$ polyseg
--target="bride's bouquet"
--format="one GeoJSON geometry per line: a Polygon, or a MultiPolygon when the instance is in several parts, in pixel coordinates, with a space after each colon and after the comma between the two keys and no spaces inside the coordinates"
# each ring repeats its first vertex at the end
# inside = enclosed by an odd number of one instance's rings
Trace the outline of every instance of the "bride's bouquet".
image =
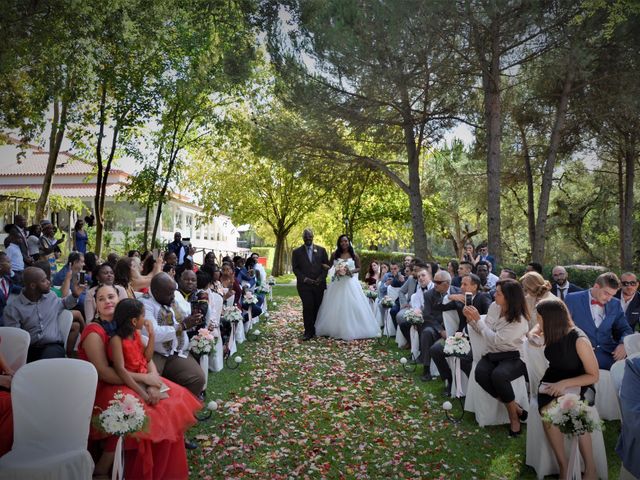
{"type": "Polygon", "coordinates": [[[333,280],[340,280],[341,277],[351,276],[351,272],[348,265],[347,261],[342,259],[338,259],[334,268],[334,275],[333,280]]]}
{"type": "Polygon", "coordinates": [[[408,324],[418,326],[422,325],[424,321],[422,314],[412,309],[409,309],[405,314],[405,320],[406,320],[408,324]]]}
{"type": "Polygon", "coordinates": [[[570,436],[575,437],[601,429],[601,422],[595,420],[592,414],[592,409],[575,394],[565,394],[557,399],[551,407],[545,411],[542,418],[544,422],[550,423],[558,427],[562,433],[570,436]]]}
{"type": "Polygon", "coordinates": [[[388,296],[383,297],[380,303],[383,308],[390,308],[394,306],[395,301],[391,297],[387,295],[388,296]]]}
{"type": "Polygon", "coordinates": [[[444,343],[444,354],[447,356],[464,356],[468,355],[471,350],[469,341],[465,335],[461,332],[456,332],[454,336],[447,337],[444,343]]]}

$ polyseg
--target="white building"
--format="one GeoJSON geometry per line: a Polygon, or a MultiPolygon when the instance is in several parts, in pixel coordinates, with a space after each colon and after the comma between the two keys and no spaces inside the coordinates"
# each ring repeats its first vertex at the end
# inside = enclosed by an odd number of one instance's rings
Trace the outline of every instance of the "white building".
{"type": "MultiPolygon", "coordinates": [[[[160,225],[160,239],[163,244],[173,241],[174,232],[180,231],[184,238],[189,238],[196,250],[213,251],[218,255],[233,255],[240,251],[237,245],[239,234],[228,216],[220,215],[207,222],[201,208],[181,194],[171,194],[168,203],[164,205],[160,225]]],[[[26,197],[25,192],[31,192],[31,196],[40,194],[48,159],[48,152],[34,145],[29,145],[23,156],[18,157],[19,150],[14,139],[9,139],[10,144],[0,145],[0,203],[2,207],[0,219],[0,231],[4,235],[4,225],[11,222],[16,212],[33,216],[35,201],[26,197]]],[[[110,233],[114,244],[122,244],[125,234],[133,236],[141,232],[144,226],[144,209],[139,205],[118,199],[118,193],[122,191],[129,177],[128,173],[117,168],[111,170],[106,190],[105,209],[106,214],[105,231],[110,233]]],[[[60,152],[51,190],[51,194],[69,198],[77,198],[85,205],[86,211],[79,214],[83,216],[92,212],[96,186],[95,166],[66,152],[60,152]]],[[[72,229],[77,216],[75,212],[50,212],[46,215],[65,232],[72,229]]],[[[41,219],[28,218],[29,224],[41,219]]],[[[155,210],[151,217],[151,231],[155,215],[155,210]]],[[[201,261],[201,253],[195,257],[197,262],[201,261]]]]}

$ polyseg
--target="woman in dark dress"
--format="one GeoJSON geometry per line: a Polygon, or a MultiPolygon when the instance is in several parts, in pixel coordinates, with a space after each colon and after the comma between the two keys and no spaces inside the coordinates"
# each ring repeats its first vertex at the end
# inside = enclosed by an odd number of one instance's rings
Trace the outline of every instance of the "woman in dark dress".
{"type": "MultiPolygon", "coordinates": [[[[538,396],[539,409],[541,414],[550,407],[554,399],[567,393],[583,394],[586,388],[598,381],[599,372],[598,364],[589,339],[580,330],[576,328],[564,303],[558,300],[545,300],[536,305],[538,325],[533,329],[544,338],[545,354],[549,364],[540,384],[538,396]]],[[[559,466],[561,479],[566,478],[567,466],[564,443],[564,436],[557,426],[543,423],[546,436],[554,452],[559,466]]],[[[590,434],[585,434],[579,437],[579,448],[586,467],[583,479],[596,479],[597,475],[593,454],[590,434]]]]}

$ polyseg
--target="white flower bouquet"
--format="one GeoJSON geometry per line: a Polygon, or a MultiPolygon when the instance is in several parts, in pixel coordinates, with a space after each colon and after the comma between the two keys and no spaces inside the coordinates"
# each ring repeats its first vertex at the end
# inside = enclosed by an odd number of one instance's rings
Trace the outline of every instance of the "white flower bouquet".
{"type": "Polygon", "coordinates": [[[143,405],[138,398],[131,394],[124,394],[119,389],[115,394],[113,399],[109,403],[109,407],[104,410],[98,415],[97,419],[99,427],[105,432],[111,435],[123,436],[137,432],[145,429],[148,421],[143,405]]]}
{"type": "Polygon", "coordinates": [[[374,290],[368,288],[364,290],[365,296],[370,299],[375,300],[378,296],[378,292],[374,290]]]}
{"type": "Polygon", "coordinates": [[[224,320],[233,323],[237,323],[243,321],[242,313],[234,306],[224,307],[221,317],[224,320]]]}
{"type": "Polygon", "coordinates": [[[262,284],[255,286],[255,293],[258,294],[268,294],[269,292],[269,287],[266,285],[262,284]]]}
{"type": "Polygon", "coordinates": [[[380,303],[382,307],[386,308],[390,308],[394,306],[395,301],[389,296],[388,295],[384,297],[383,297],[380,303]]]}
{"type": "Polygon", "coordinates": [[[444,354],[448,356],[465,356],[469,354],[471,350],[470,343],[467,337],[461,332],[456,332],[455,336],[448,336],[444,342],[444,354]]]}
{"type": "Polygon", "coordinates": [[[216,339],[208,329],[204,328],[201,328],[196,335],[191,338],[189,345],[190,351],[195,354],[199,355],[208,354],[215,350],[215,345],[216,339]]]}
{"type": "Polygon", "coordinates": [[[348,265],[347,261],[340,259],[339,258],[335,266],[335,268],[334,279],[338,279],[338,281],[341,277],[350,276],[351,276],[351,272],[348,266],[348,265]]]}
{"type": "Polygon", "coordinates": [[[243,296],[242,303],[246,305],[257,304],[258,302],[258,298],[249,291],[247,291],[243,296]]]}
{"type": "Polygon", "coordinates": [[[586,433],[590,433],[596,430],[600,430],[602,426],[601,422],[595,420],[592,414],[592,409],[575,394],[565,394],[555,400],[551,407],[546,410],[543,415],[543,421],[554,425],[558,427],[562,433],[573,437],[577,437],[586,433]]]}
{"type": "Polygon", "coordinates": [[[414,325],[419,326],[423,324],[424,320],[422,314],[412,309],[409,309],[405,314],[405,319],[410,325],[414,325]]]}
{"type": "Polygon", "coordinates": [[[276,281],[274,277],[273,276],[269,276],[267,281],[270,286],[276,285],[276,281]]]}

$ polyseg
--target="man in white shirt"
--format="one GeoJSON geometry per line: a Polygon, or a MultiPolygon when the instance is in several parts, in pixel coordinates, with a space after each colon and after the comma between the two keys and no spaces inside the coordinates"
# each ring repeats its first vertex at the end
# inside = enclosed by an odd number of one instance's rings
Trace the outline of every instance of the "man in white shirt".
{"type": "Polygon", "coordinates": [[[189,341],[186,331],[200,322],[202,315],[198,313],[191,315],[181,309],[175,302],[176,290],[176,283],[167,273],[159,273],[151,280],[150,293],[145,295],[140,299],[145,307],[145,318],[152,322],[155,335],[154,360],[159,374],[178,384],[183,386],[197,396],[205,389],[205,380],[203,372],[199,364],[189,352],[189,341]]]}
{"type": "Polygon", "coordinates": [[[11,276],[14,283],[21,285],[22,283],[22,275],[25,268],[25,264],[23,254],[20,245],[20,240],[18,237],[19,234],[17,229],[11,229],[7,238],[8,244],[5,250],[11,264],[11,276]]]}

